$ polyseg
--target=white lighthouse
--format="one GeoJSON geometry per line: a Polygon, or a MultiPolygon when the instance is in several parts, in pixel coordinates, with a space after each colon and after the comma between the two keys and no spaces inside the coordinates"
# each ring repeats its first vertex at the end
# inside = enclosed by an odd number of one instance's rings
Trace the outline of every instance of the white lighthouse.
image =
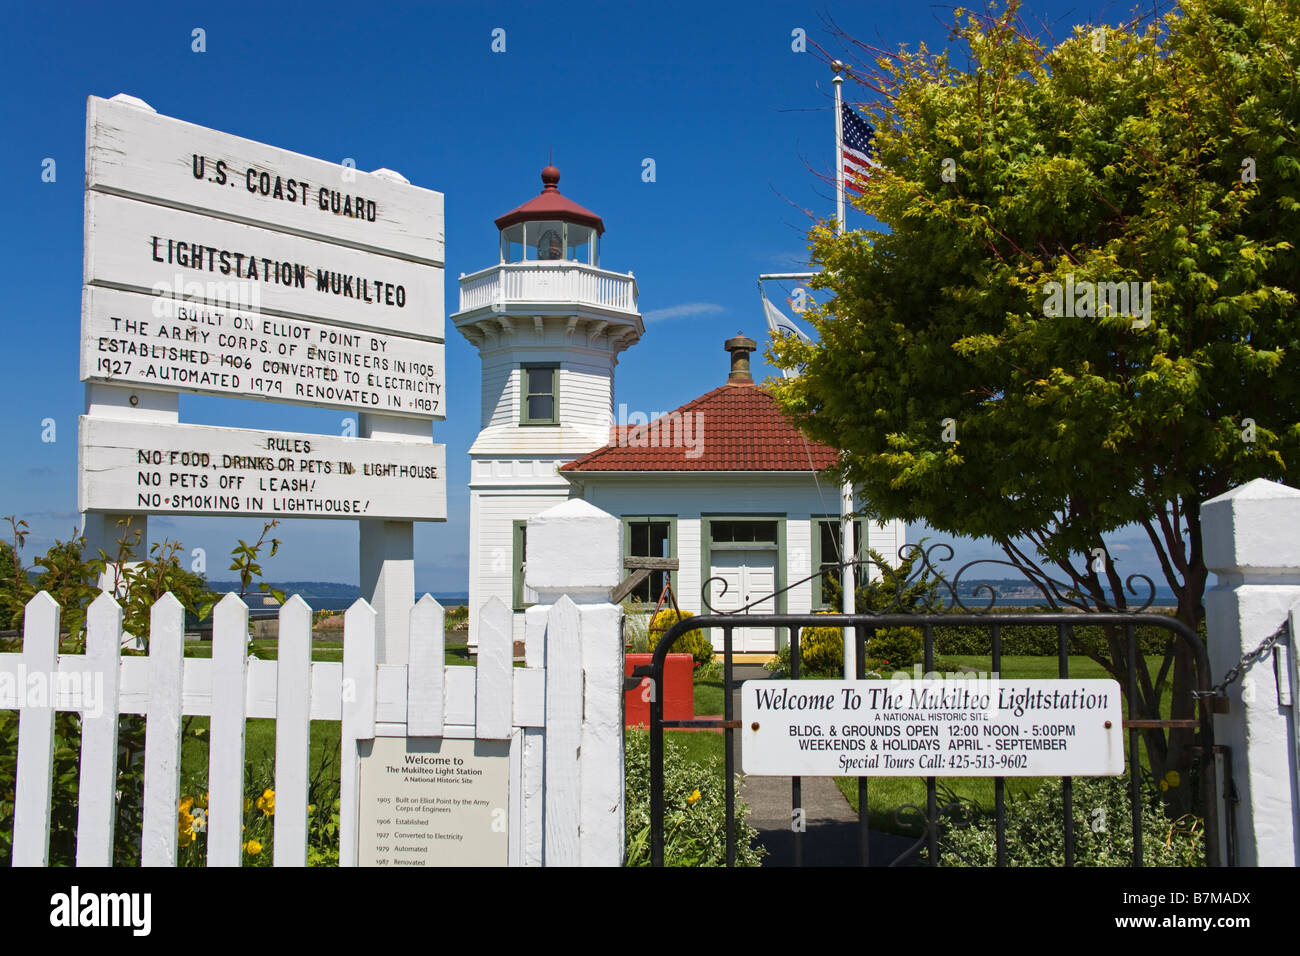
{"type": "Polygon", "coordinates": [[[470,451],[469,644],[478,645],[478,610],[494,594],[514,608],[514,639],[523,639],[523,611],[532,600],[524,584],[523,565],[526,519],[573,496],[570,484],[556,468],[608,443],[613,422],[613,379],[620,352],[639,341],[645,327],[637,308],[637,288],[633,274],[608,271],[600,267],[600,245],[604,230],[602,218],[559,193],[560,171],[549,164],[542,172],[543,190],[539,195],[494,221],[500,232],[499,262],[460,279],[460,307],[451,318],[456,328],[479,350],[481,359],[481,429],[470,451]]]}

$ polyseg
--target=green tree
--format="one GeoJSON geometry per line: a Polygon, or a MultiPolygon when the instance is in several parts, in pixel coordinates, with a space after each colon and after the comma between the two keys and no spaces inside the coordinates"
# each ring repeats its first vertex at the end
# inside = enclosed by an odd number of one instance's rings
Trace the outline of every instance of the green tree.
{"type": "MultiPolygon", "coordinates": [[[[881,165],[854,204],[883,226],[839,235],[823,224],[811,234],[821,302],[808,313],[821,342],[776,338],[768,355],[781,367],[807,366],[802,377],[773,384],[779,402],[812,437],[845,450],[842,475],[862,488],[871,518],[902,518],[955,534],[992,538],[1024,570],[1045,562],[1064,575],[1064,588],[1034,578],[1052,605],[1127,607],[1126,575],[1103,536],[1132,524],[1144,529],[1185,624],[1199,626],[1207,576],[1199,515],[1200,503],[1254,477],[1286,480],[1300,451],[1300,314],[1297,310],[1300,162],[1300,6],[1259,0],[1190,0],[1159,19],[1096,30],[1079,28],[1055,45],[1025,34],[1016,4],[989,18],[957,12],[953,38],[969,50],[968,66],[926,49],[888,54],[859,43],[869,62],[850,70],[867,91],[881,165]],[[1120,281],[1150,288],[1149,316],[1116,295],[1120,281]],[[1054,282],[1076,291],[1072,309],[1054,300],[1054,282]],[[1094,294],[1108,289],[1108,309],[1094,294]]],[[[1140,663],[1138,713],[1154,717],[1163,691],[1172,683],[1173,717],[1192,716],[1192,660],[1174,641],[1158,670],[1140,663]]],[[[1143,731],[1152,771],[1184,766],[1190,732],[1143,731]]],[[[1097,658],[1118,675],[1123,636],[1112,633],[1097,658]]]]}

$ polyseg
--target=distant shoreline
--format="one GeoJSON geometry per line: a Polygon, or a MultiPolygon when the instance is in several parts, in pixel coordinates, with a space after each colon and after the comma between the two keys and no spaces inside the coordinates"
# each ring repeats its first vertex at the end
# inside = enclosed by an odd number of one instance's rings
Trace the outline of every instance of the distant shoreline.
{"type": "MultiPolygon", "coordinates": [[[[272,587],[283,591],[287,596],[298,595],[314,610],[341,610],[350,607],[360,596],[360,589],[355,585],[336,582],[298,581],[294,582],[268,582],[272,587]]],[[[442,606],[468,605],[468,595],[463,592],[429,592],[442,606]]],[[[241,587],[239,581],[210,581],[207,586],[216,593],[237,593],[241,587]]],[[[254,607],[260,605],[263,592],[254,585],[246,596],[247,603],[254,607]]],[[[416,594],[417,599],[427,592],[417,589],[416,594]]]]}

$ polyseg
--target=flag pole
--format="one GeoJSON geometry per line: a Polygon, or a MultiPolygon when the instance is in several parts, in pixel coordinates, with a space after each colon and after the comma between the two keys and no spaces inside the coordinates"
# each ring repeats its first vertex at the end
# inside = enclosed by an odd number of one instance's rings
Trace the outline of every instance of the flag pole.
{"type": "MultiPolygon", "coordinates": [[[[855,614],[856,565],[852,562],[857,559],[856,543],[853,526],[854,497],[852,484],[846,481],[841,489],[841,553],[845,564],[841,576],[842,614],[855,614]]],[[[836,224],[837,234],[843,235],[846,227],[845,192],[845,166],[843,152],[842,88],[844,64],[835,59],[832,63],[835,107],[836,224]]],[[[843,645],[844,651],[844,679],[853,680],[857,677],[856,636],[851,629],[845,629],[843,645]]]]}
{"type": "Polygon", "coordinates": [[[836,157],[836,196],[837,205],[836,218],[838,234],[842,235],[845,230],[845,176],[843,156],[843,126],[842,105],[843,63],[835,59],[831,64],[834,74],[833,81],[835,104],[836,157]]]}

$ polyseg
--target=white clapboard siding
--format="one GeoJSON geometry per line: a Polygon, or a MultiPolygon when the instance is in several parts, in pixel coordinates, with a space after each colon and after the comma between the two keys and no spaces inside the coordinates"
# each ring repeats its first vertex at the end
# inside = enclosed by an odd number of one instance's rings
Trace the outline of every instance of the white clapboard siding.
{"type": "Polygon", "coordinates": [[[385,441],[314,434],[308,435],[201,425],[124,421],[81,416],[79,420],[80,475],[79,510],[116,513],[163,512],[185,514],[339,518],[343,519],[438,520],[446,517],[446,445],[413,441],[385,441]],[[364,474],[377,462],[414,470],[403,474],[364,474]],[[353,471],[344,474],[344,461],[353,471]],[[207,455],[193,463],[193,455],[207,455]]]}
{"type": "Polygon", "coordinates": [[[244,801],[245,733],[245,699],[247,680],[248,608],[234,593],[226,595],[215,607],[212,655],[212,713],[210,721],[209,797],[207,858],[209,866],[238,866],[242,861],[244,801]]]}
{"type": "Polygon", "coordinates": [[[305,866],[307,861],[308,760],[310,751],[311,695],[312,610],[300,596],[293,595],[279,611],[277,663],[274,849],[274,865],[279,866],[305,866]]]}
{"type": "Polygon", "coordinates": [[[270,313],[309,318],[352,328],[381,331],[440,341],[444,338],[444,285],[442,268],[375,254],[316,240],[183,211],[91,190],[86,193],[84,283],[151,293],[160,289],[216,303],[234,301],[270,313]],[[215,250],[210,269],[208,252],[202,252],[202,268],[180,265],[174,252],[168,259],[169,240],[215,250]],[[318,277],[325,274],[351,277],[350,293],[341,286],[338,293],[318,288],[318,277]],[[288,263],[288,277],[278,282],[274,273],[288,263]],[[296,280],[295,266],[302,266],[306,280],[299,285],[296,280]],[[256,258],[254,279],[247,263],[256,258]],[[195,296],[189,295],[191,283],[198,283],[195,296]],[[403,288],[400,307],[395,289],[403,288]],[[269,281],[262,273],[274,272],[269,281]],[[178,276],[184,290],[177,290],[178,276]]]}
{"type": "Polygon", "coordinates": [[[485,625],[476,667],[445,665],[444,610],[427,594],[411,610],[411,654],[409,664],[377,664],[377,612],[361,599],[345,613],[343,663],[311,662],[311,608],[296,596],[281,609],[277,661],[248,658],[248,607],[230,593],[215,608],[211,658],[184,658],[184,607],[170,594],[152,607],[147,656],[120,657],[122,608],[106,593],[89,607],[85,655],[58,655],[59,607],[44,591],[28,604],[21,652],[0,654],[0,708],[20,710],[13,863],[22,866],[48,863],[54,714],[60,710],[83,714],[77,863],[102,866],[113,862],[118,714],[147,716],[141,861],[144,866],[174,866],[178,857],[178,806],[184,716],[210,717],[206,844],[208,866],[239,866],[243,855],[244,792],[246,720],[260,718],[276,720],[275,866],[303,866],[307,863],[309,759],[312,721],[341,721],[342,766],[340,864],[355,865],[357,859],[360,755],[377,736],[510,740],[509,858],[512,865],[565,865],[617,863],[622,843],[621,770],[621,662],[617,607],[583,608],[594,623],[587,641],[578,608],[566,597],[556,607],[530,609],[525,668],[514,667],[510,609],[499,600],[481,608],[485,625]],[[583,761],[601,761],[600,773],[584,772],[583,761]]]}
{"type": "Polygon", "coordinates": [[[184,645],[184,609],[172,594],[166,594],[152,608],[149,640],[147,708],[141,866],[176,866],[177,858],[179,780],[182,752],[184,645]]]}
{"type": "Polygon", "coordinates": [[[198,304],[170,297],[86,285],[83,289],[81,380],[346,409],[363,408],[355,393],[344,391],[344,371],[360,374],[366,403],[375,405],[386,414],[431,419],[445,418],[444,343],[380,332],[346,329],[304,319],[270,316],[246,309],[198,304]],[[316,375],[337,376],[330,391],[313,388],[300,367],[304,364],[316,375]]]}
{"type": "Polygon", "coordinates": [[[123,613],[121,608],[108,592],[104,591],[87,608],[86,662],[97,678],[91,688],[93,698],[82,711],[76,866],[108,866],[112,864],[117,804],[116,800],[118,759],[118,699],[123,613]]]}
{"type": "Polygon", "coordinates": [[[24,614],[24,637],[21,661],[26,680],[18,683],[19,694],[26,694],[27,701],[20,701],[19,734],[16,767],[14,826],[12,861],[14,866],[45,866],[48,862],[49,827],[52,793],[51,775],[54,735],[55,702],[49,699],[55,680],[61,610],[51,596],[42,590],[27,603],[24,614]]]}
{"type": "Polygon", "coordinates": [[[209,211],[222,216],[441,265],[444,257],[444,199],[441,193],[154,113],[119,101],[90,96],[87,107],[86,187],[135,196],[194,211],[209,211]],[[340,215],[321,207],[321,189],[355,196],[375,202],[374,220],[340,215]],[[262,194],[259,178],[262,172],[269,174],[269,190],[274,191],[276,176],[281,178],[282,197],[262,194]],[[294,180],[295,201],[288,201],[288,179],[294,180]],[[202,177],[195,177],[196,156],[202,157],[202,177]],[[249,190],[249,169],[254,171],[254,190],[249,190]],[[305,203],[302,198],[301,183],[307,184],[305,203]]]}
{"type": "Polygon", "coordinates": [[[580,620],[578,607],[565,595],[551,609],[546,635],[546,669],[547,673],[546,728],[544,767],[544,851],[546,864],[554,866],[575,866],[579,864],[580,804],[573,797],[574,784],[580,780],[580,756],[583,697],[580,620]]]}

